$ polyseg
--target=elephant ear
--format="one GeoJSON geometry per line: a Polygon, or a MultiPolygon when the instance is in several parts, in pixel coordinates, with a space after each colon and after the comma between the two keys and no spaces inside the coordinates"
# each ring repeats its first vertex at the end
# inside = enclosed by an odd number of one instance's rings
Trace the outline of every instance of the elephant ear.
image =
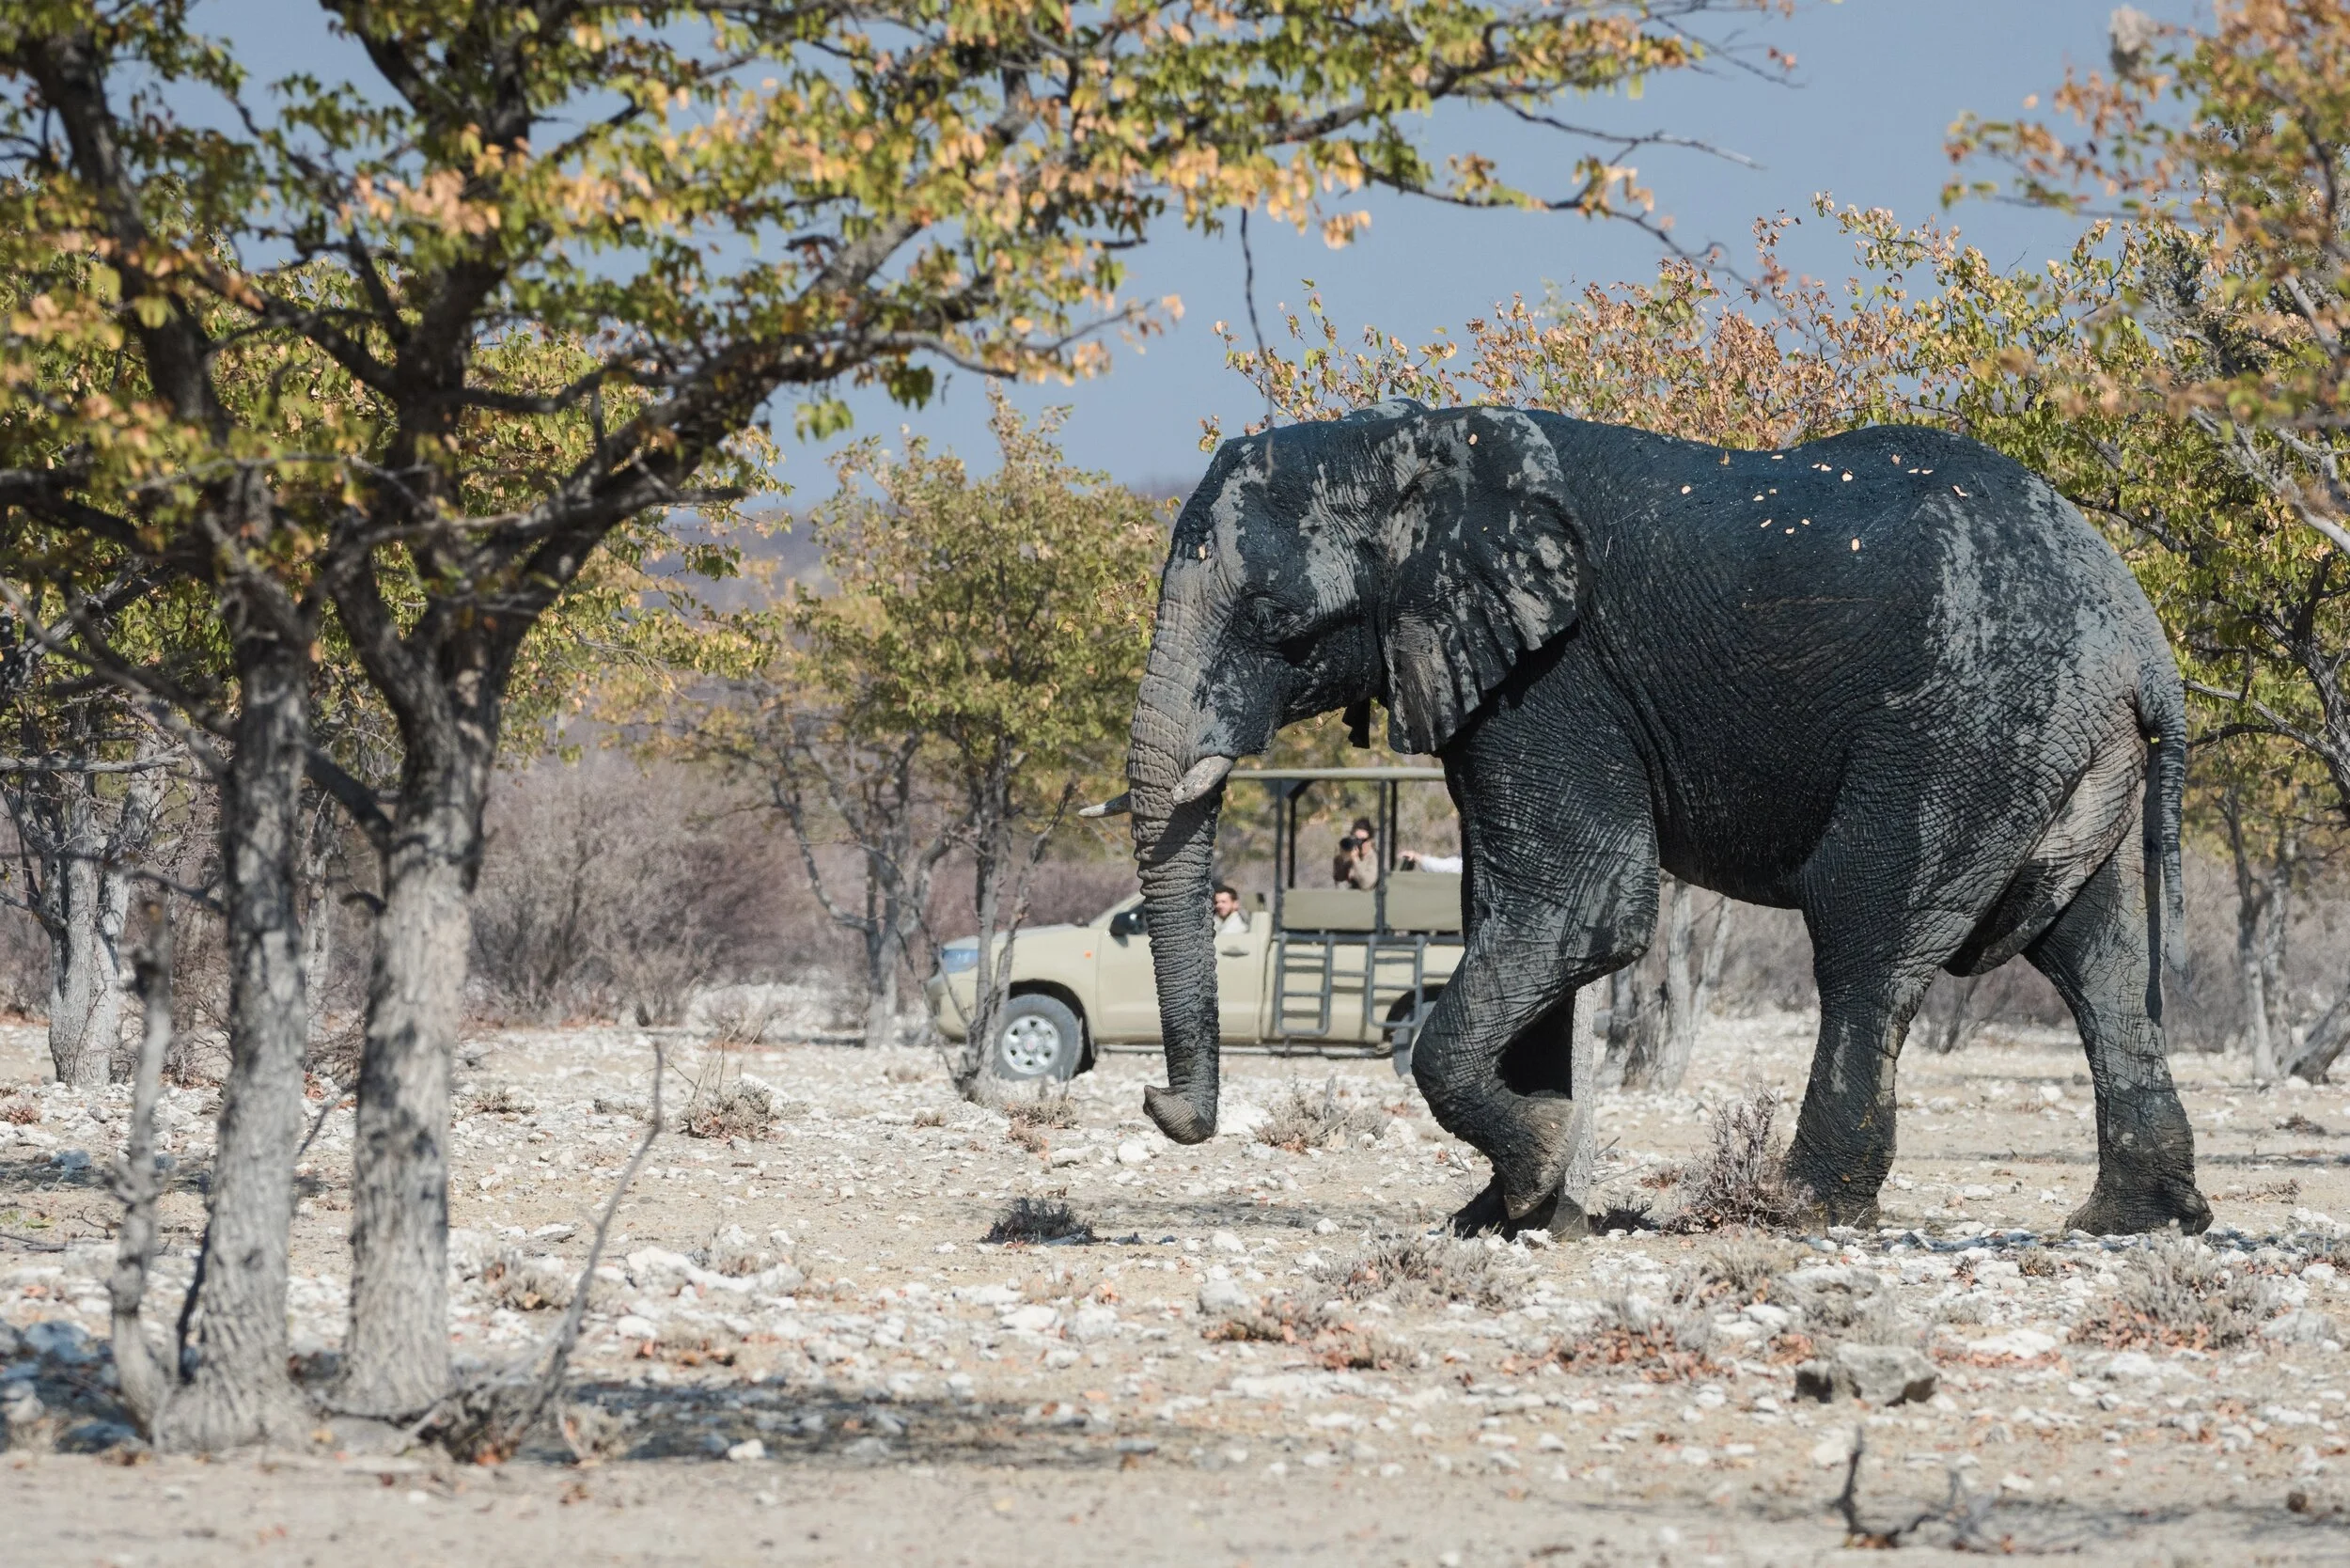
{"type": "Polygon", "coordinates": [[[1386,672],[1392,745],[1408,754],[1439,751],[1520,659],[1567,629],[1575,619],[1581,553],[1557,452],[1535,420],[1514,410],[1454,410],[1416,422],[1409,462],[1414,469],[1387,527],[1380,634],[1386,672]]]}

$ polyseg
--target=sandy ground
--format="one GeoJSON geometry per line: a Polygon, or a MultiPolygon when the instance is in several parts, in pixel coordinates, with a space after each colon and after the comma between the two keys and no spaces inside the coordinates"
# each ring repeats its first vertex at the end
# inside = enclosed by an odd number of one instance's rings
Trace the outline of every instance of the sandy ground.
{"type": "MultiPolygon", "coordinates": [[[[498,1467],[363,1451],[347,1429],[307,1452],[201,1463],[143,1456],[105,1421],[102,1291],[114,1211],[93,1171],[118,1139],[122,1098],[39,1086],[39,1034],[1,1033],[0,1130],[0,1391],[12,1445],[0,1463],[0,1560],[67,1563],[577,1561],[1803,1564],[1849,1551],[1834,1501],[1859,1434],[1858,1519],[1878,1531],[1933,1513],[1904,1548],[1930,1560],[1957,1547],[2143,1564],[2349,1561],[2350,1239],[2350,1093],[2248,1085],[2232,1059],[2177,1062],[2218,1222],[2215,1260],[2259,1299],[2251,1339],[2218,1349],[2160,1337],[2116,1347],[2082,1328],[2144,1262],[2134,1244],[2060,1233],[2094,1173],[2087,1081],[2076,1044],[2006,1039],[1904,1061],[1901,1152],[1881,1231],[1773,1243],[1639,1233],[1552,1247],[1493,1247],[1452,1267],[1470,1300],[1348,1286],[1349,1269],[1383,1238],[1415,1235],[1472,1193],[1484,1173],[1383,1063],[1231,1058],[1223,1137],[1196,1151],[1170,1147],[1139,1118],[1149,1058],[1115,1058],[1073,1086],[1074,1124],[1016,1142],[1004,1117],[959,1104],[925,1055],[805,1045],[673,1061],[667,1100],[736,1071],[771,1090],[782,1113],[769,1137],[718,1142],[666,1134],[621,1213],[585,1339],[572,1427],[592,1462],[552,1440],[498,1467]],[[1798,1400],[1796,1368],[1845,1338],[1904,1344],[1931,1357],[1933,1395],[1895,1405],[1798,1400]],[[1336,1146],[1290,1152],[1241,1131],[1296,1086],[1358,1118],[1336,1146]],[[979,1238],[1021,1197],[1064,1200],[1104,1238],[1092,1245],[987,1246],[979,1238]],[[1747,1291],[1706,1281],[1734,1255],[1768,1257],[1772,1278],[1747,1291]],[[1828,1297],[1872,1304],[1871,1331],[1821,1315],[1828,1297]]],[[[491,1033],[467,1044],[456,1136],[456,1352],[471,1364],[524,1356],[545,1333],[649,1096],[650,1043],[630,1030],[491,1033]]],[[[1673,1209],[1672,1170],[1703,1148],[1714,1107],[1758,1086],[1799,1091],[1813,1024],[1795,1016],[1716,1022],[1682,1093],[1609,1095],[1600,1112],[1610,1196],[1673,1209]]],[[[330,1353],[341,1335],[350,1117],[328,1114],[306,1164],[291,1313],[297,1351],[330,1353]]],[[[210,1097],[178,1091],[164,1118],[178,1164],[160,1311],[175,1310],[200,1214],[210,1097]]]]}

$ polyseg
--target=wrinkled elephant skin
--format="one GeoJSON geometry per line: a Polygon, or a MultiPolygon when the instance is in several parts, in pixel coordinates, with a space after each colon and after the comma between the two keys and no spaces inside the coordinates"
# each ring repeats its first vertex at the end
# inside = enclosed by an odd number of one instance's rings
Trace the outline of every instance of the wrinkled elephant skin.
{"type": "Polygon", "coordinates": [[[1980,444],[1922,428],[1881,427],[1778,452],[1736,452],[1542,414],[1396,403],[1227,443],[1177,521],[1128,760],[1135,843],[1151,919],[1169,1085],[1148,1095],[1148,1113],[1178,1142],[1214,1133],[1218,1051],[1209,878],[1225,772],[1287,724],[1371,698],[1386,704],[1398,749],[1439,755],[1464,825],[1467,951],[1418,1039],[1414,1071],[1439,1122],[1492,1159],[1495,1182],[1456,1218],[1463,1229],[1576,1228],[1558,1196],[1569,1139],[1574,991],[1637,959],[1654,926],[1658,867],[1731,898],[1802,911],[1813,940],[1822,1029],[1789,1163],[1829,1221],[1867,1219],[1894,1154],[1894,1061],[1935,970],[1976,974],[2020,954],[2049,977],[2076,1013],[2094,1077],[2100,1171],[2075,1225],[2102,1233],[2210,1223],[2161,1039],[2160,958],[2178,932],[2178,837],[2186,727],[2181,683],[2159,624],[2123,561],[2048,485],[1980,444]]]}

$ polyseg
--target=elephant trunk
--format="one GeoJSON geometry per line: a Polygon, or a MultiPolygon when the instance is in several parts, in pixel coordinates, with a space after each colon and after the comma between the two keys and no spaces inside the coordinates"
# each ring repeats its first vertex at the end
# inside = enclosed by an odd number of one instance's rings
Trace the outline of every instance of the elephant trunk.
{"type": "Polygon", "coordinates": [[[1220,1040],[1210,876],[1229,758],[1195,756],[1202,727],[1193,696],[1197,609],[1172,596],[1163,603],[1148,669],[1136,708],[1128,764],[1134,838],[1152,947],[1168,1087],[1145,1089],[1145,1110],[1168,1138],[1184,1145],[1205,1141],[1216,1131],[1220,1040]]]}

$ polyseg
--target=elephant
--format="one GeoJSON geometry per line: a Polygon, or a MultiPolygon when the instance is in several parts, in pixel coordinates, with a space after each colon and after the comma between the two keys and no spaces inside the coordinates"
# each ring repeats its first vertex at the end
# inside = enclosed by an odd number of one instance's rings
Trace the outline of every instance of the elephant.
{"type": "Polygon", "coordinates": [[[1452,1218],[1461,1232],[1579,1231],[1587,1217],[1559,1193],[1574,1137],[1574,992],[1639,957],[1654,929],[1659,869],[1737,900],[1801,911],[1813,943],[1821,1028],[1786,1167],[1818,1221],[1870,1223],[1895,1152],[1895,1059],[1935,970],[1971,976],[2021,954],[2054,983],[2076,1017],[2093,1075],[2099,1172],[2072,1225],[2098,1233],[2207,1228],[2189,1125],[2167,1068],[2161,969],[2177,955],[2186,725],[2183,687],[2161,626],[2124,562],[2041,478],[1976,441],[1924,426],[1876,426],[1778,450],[1734,450],[1540,412],[1488,406],[1435,409],[1402,400],[1225,442],[1176,519],[1127,754],[1127,807],[1152,933],[1168,1085],[1146,1090],[1147,1114],[1179,1144],[1214,1134],[1219,1053],[1209,881],[1224,781],[1235,759],[1265,751],[1278,727],[1345,709],[1361,743],[1376,700],[1396,750],[1438,757],[1463,827],[1465,954],[1417,1035],[1412,1071],[1436,1121],[1491,1160],[1492,1181],[1452,1218]]]}

